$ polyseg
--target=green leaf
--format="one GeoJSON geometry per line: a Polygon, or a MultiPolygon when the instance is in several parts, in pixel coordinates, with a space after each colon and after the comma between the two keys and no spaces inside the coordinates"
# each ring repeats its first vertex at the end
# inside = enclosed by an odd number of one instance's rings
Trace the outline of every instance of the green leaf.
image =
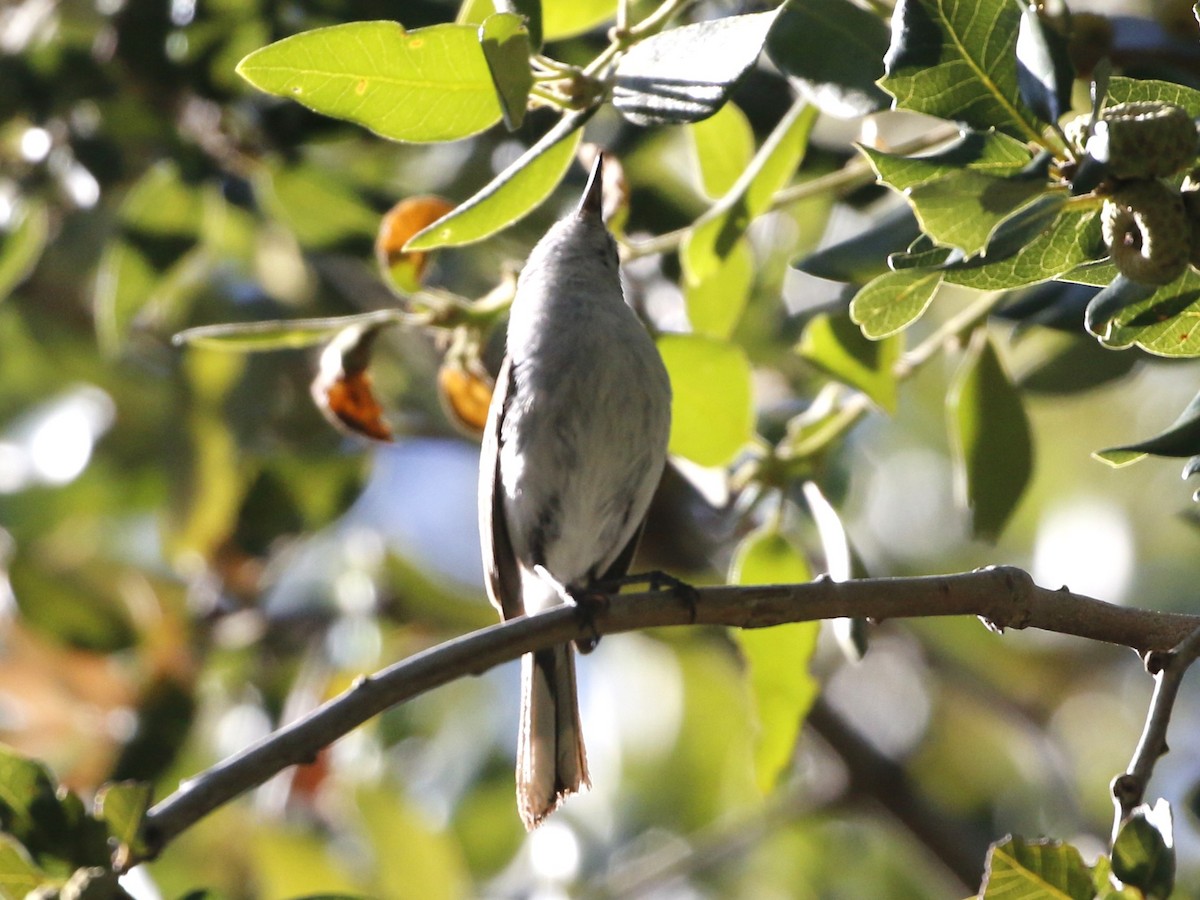
{"type": "Polygon", "coordinates": [[[1200,274],[1190,267],[1179,279],[1157,290],[1147,298],[1124,306],[1112,319],[1101,341],[1107,346],[1118,349],[1136,345],[1155,355],[1170,357],[1200,357],[1200,274]]]}
{"type": "Polygon", "coordinates": [[[749,298],[754,281],[755,271],[754,254],[745,237],[738,239],[717,270],[701,280],[692,279],[686,272],[682,281],[688,318],[694,332],[718,338],[728,338],[737,324],[749,298]]]}
{"type": "Polygon", "coordinates": [[[847,315],[832,316],[824,312],[813,317],[806,326],[796,350],[802,357],[836,379],[863,392],[882,409],[890,414],[895,412],[898,394],[898,385],[892,370],[901,355],[903,340],[897,335],[878,341],[867,339],[847,315]]]}
{"type": "Polygon", "coordinates": [[[756,61],[777,15],[777,11],[732,16],[673,28],[638,42],[621,57],[616,66],[612,96],[613,104],[625,118],[638,125],[673,124],[698,121],[712,115],[723,105],[739,79],[756,61]]]}
{"type": "Polygon", "coordinates": [[[752,159],[755,148],[754,132],[746,116],[734,102],[728,102],[712,116],[687,127],[695,157],[701,186],[705,194],[711,198],[720,197],[730,190],[752,159]]]}
{"type": "Polygon", "coordinates": [[[875,82],[884,74],[882,59],[889,45],[888,29],[880,17],[847,0],[790,0],[771,29],[767,42],[767,52],[777,67],[792,79],[807,99],[827,114],[842,118],[865,115],[885,109],[891,102],[875,82]]]}
{"type": "Polygon", "coordinates": [[[970,257],[983,251],[996,227],[1010,215],[1046,192],[1045,182],[1040,179],[1002,178],[967,169],[933,180],[907,190],[906,194],[924,232],[941,245],[957,247],[970,257]]]}
{"type": "Polygon", "coordinates": [[[1113,281],[1092,297],[1085,310],[1084,324],[1087,331],[1104,341],[1109,338],[1110,326],[1113,318],[1126,308],[1142,302],[1153,296],[1158,289],[1154,286],[1135,281],[1119,273],[1113,281]]]}
{"type": "Polygon", "coordinates": [[[970,512],[973,534],[992,540],[999,535],[1019,501],[1031,477],[1033,459],[1031,429],[1018,392],[1007,374],[985,329],[977,330],[947,396],[948,425],[955,463],[958,489],[970,512]]]}
{"type": "Polygon", "coordinates": [[[403,248],[406,252],[469,244],[482,240],[518,221],[546,200],[563,178],[575,154],[582,137],[582,126],[591,115],[590,111],[565,116],[533,146],[478,192],[453,210],[412,237],[403,248]]]}
{"type": "MultiPolygon", "coordinates": [[[[736,629],[734,635],[748,666],[750,687],[759,726],[755,747],[756,781],[765,794],[776,785],[792,758],[800,729],[820,686],[807,669],[815,650],[820,622],[804,622],[762,629],[736,629]]],[[[796,584],[811,580],[811,571],[802,554],[773,527],[769,526],[749,534],[737,547],[731,567],[730,582],[737,584],[796,584]]]]}
{"type": "Polygon", "coordinates": [[[1040,138],[1040,123],[1019,97],[1015,48],[1022,6],[1009,0],[900,0],[892,16],[892,42],[885,59],[886,74],[879,85],[896,99],[894,106],[961,122],[979,130],[995,128],[1025,141],[1040,138]]]}
{"type": "Polygon", "coordinates": [[[499,12],[490,16],[480,25],[479,34],[485,58],[500,103],[505,124],[510,131],[519,128],[525,115],[530,90],[533,84],[533,74],[530,67],[531,39],[522,16],[509,12],[499,12]]]}
{"type": "Polygon", "coordinates": [[[250,352],[305,348],[325,343],[349,326],[396,323],[404,321],[404,312],[387,309],[359,314],[334,317],[219,324],[192,328],[178,333],[173,338],[174,344],[240,352],[250,352]]]}
{"type": "MultiPolygon", "coordinates": [[[[497,12],[511,13],[522,17],[527,30],[532,50],[540,50],[543,44],[543,17],[541,0],[495,0],[494,7],[497,12]]],[[[486,19],[487,11],[484,16],[486,19]]]]}
{"type": "Polygon", "coordinates": [[[1002,841],[992,844],[987,857],[984,876],[979,896],[983,900],[1090,900],[1096,897],[1090,873],[1078,850],[1071,845],[1049,840],[1031,841],[1011,836],[1002,841]]]}
{"type": "Polygon", "coordinates": [[[49,235],[49,216],[46,204],[35,198],[24,198],[16,208],[6,227],[0,229],[0,302],[4,299],[32,273],[45,248],[49,235]]]}
{"type": "Polygon", "coordinates": [[[853,321],[860,326],[865,336],[872,340],[879,340],[898,333],[917,320],[928,306],[943,277],[942,272],[911,268],[883,274],[872,280],[857,293],[851,302],[849,311],[853,321]]]}
{"type": "Polygon", "coordinates": [[[44,812],[48,805],[57,806],[55,782],[47,768],[40,763],[28,758],[5,746],[0,745],[0,826],[4,831],[25,839],[39,830],[39,819],[45,818],[44,812]]]}
{"type": "Polygon", "coordinates": [[[354,240],[366,241],[374,236],[379,222],[379,215],[362,201],[354,191],[332,173],[312,164],[287,165],[275,163],[263,166],[256,181],[258,195],[270,214],[289,229],[302,246],[317,249],[330,249],[354,240]]]}
{"type": "Polygon", "coordinates": [[[5,900],[24,900],[27,894],[49,880],[47,874],[34,863],[28,851],[16,838],[9,834],[0,833],[0,896],[5,900]]]}
{"type": "Polygon", "coordinates": [[[1153,437],[1131,444],[1104,450],[1094,454],[1097,458],[1115,465],[1127,464],[1147,454],[1165,457],[1189,457],[1200,454],[1200,395],[1197,395],[1168,428],[1153,437]]]}
{"type": "Polygon", "coordinates": [[[543,29],[546,41],[558,40],[579,35],[611,20],[616,16],[617,0],[542,0],[543,29]]]}
{"type": "Polygon", "coordinates": [[[141,836],[142,824],[150,804],[152,789],[150,784],[132,781],[104,785],[96,795],[95,806],[97,816],[105,822],[110,835],[124,853],[143,854],[147,847],[141,836]]]}
{"type": "Polygon", "coordinates": [[[905,251],[922,233],[909,205],[904,204],[879,217],[872,226],[862,233],[814,252],[793,262],[791,266],[805,273],[819,278],[863,284],[889,271],[887,259],[890,254],[905,251]]]}
{"type": "Polygon", "coordinates": [[[1106,99],[1108,105],[1128,102],[1155,101],[1173,104],[1184,108],[1192,118],[1200,117],[1200,91],[1177,83],[1148,79],[1144,80],[1115,76],[1109,81],[1106,99]]]}
{"type": "Polygon", "coordinates": [[[673,395],[670,452],[685,457],[702,466],[719,466],[729,463],[752,437],[754,421],[750,364],[741,348],[717,339],[700,335],[665,334],[658,338],[658,346],[671,379],[673,395]]]}
{"type": "Polygon", "coordinates": [[[1055,122],[1071,108],[1071,95],[1075,72],[1068,54],[1066,38],[1044,19],[1035,7],[1029,6],[1022,11],[1016,47],[1018,85],[1021,97],[1029,108],[1043,121],[1055,122]]]}
{"type": "Polygon", "coordinates": [[[797,102],[781,121],[731,188],[712,208],[693,224],[680,250],[680,259],[686,278],[698,284],[711,277],[721,268],[752,221],[768,209],[774,194],[788,183],[803,158],[816,112],[815,108],[797,102]]]}
{"type": "Polygon", "coordinates": [[[966,131],[960,139],[944,149],[922,156],[904,156],[892,154],[864,145],[858,145],[858,149],[866,156],[880,181],[901,192],[914,187],[941,179],[965,169],[987,175],[1000,177],[1016,175],[1031,161],[1032,155],[1023,142],[993,131],[966,131]]]}
{"type": "Polygon", "coordinates": [[[1170,808],[1166,800],[1160,798],[1152,808],[1147,805],[1138,806],[1122,824],[1112,846],[1112,872],[1125,884],[1139,888],[1149,900],[1167,900],[1174,887],[1176,862],[1173,846],[1173,826],[1170,808]]]}
{"type": "Polygon", "coordinates": [[[1004,290],[1031,285],[1062,275],[1095,255],[1102,245],[1099,217],[1095,210],[1068,209],[1060,212],[1051,224],[1045,227],[1013,255],[993,262],[989,257],[991,246],[982,257],[945,268],[945,278],[947,282],[987,291],[1004,290]]]}
{"type": "Polygon", "coordinates": [[[268,93],[290,98],[319,113],[359,124],[388,139],[411,142],[453,141],[490,128],[501,118],[501,108],[475,26],[444,23],[408,32],[398,22],[370,21],[337,25],[301,33],[268,45],[245,57],[237,67],[238,73],[254,86],[268,93]]]}

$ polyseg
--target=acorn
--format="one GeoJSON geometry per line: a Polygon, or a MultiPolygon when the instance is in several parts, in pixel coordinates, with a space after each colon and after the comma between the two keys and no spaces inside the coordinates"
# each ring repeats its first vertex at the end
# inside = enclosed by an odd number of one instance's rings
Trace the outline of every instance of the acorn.
{"type": "Polygon", "coordinates": [[[1181,186],[1180,194],[1191,230],[1191,248],[1189,262],[1193,268],[1200,270],[1200,170],[1193,170],[1184,180],[1181,186]]]}
{"type": "Polygon", "coordinates": [[[1196,126],[1190,115],[1178,105],[1154,101],[1120,103],[1104,110],[1087,142],[1087,151],[1094,159],[1107,164],[1109,175],[1115,179],[1126,180],[1149,179],[1170,176],[1194,162],[1197,148],[1196,126]]]}
{"type": "Polygon", "coordinates": [[[1103,235],[1118,270],[1129,279],[1146,284],[1159,285],[1167,284],[1181,275],[1187,267],[1192,251],[1192,229],[1180,194],[1158,181],[1140,180],[1121,184],[1104,203],[1101,215],[1103,235]]]}

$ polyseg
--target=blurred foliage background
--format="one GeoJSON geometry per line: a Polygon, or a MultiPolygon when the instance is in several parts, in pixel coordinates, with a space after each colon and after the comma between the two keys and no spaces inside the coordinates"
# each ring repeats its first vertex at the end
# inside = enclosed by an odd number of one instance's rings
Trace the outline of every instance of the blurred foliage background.
{"type": "MultiPolygon", "coordinates": [[[[396,305],[376,270],[372,247],[380,216],[399,198],[432,192],[461,201],[521,152],[538,123],[437,147],[398,145],[253,91],[233,74],[238,59],[271,40],[328,23],[390,17],[410,28],[454,19],[458,5],[434,0],[9,0],[0,13],[0,737],[85,794],[109,778],[150,779],[163,796],[186,778],[345,688],[355,676],[494,620],[481,589],[474,492],[477,446],[446,421],[435,387],[443,347],[422,331],[393,329],[381,337],[372,371],[398,440],[374,445],[331,429],[307,395],[316,355],[307,349],[245,355],[171,345],[175,331],[208,323],[351,314],[396,305]]],[[[937,620],[881,624],[864,663],[852,667],[823,636],[814,668],[824,690],[781,783],[764,794],[752,770],[755,728],[738,649],[725,632],[691,629],[607,638],[580,666],[581,703],[595,787],[528,836],[514,814],[512,774],[518,680],[515,666],[451,685],[391,713],[193,828],[128,883],[141,896],[175,897],[204,886],[236,899],[341,891],[375,896],[956,897],[976,888],[987,843],[1007,832],[1056,835],[1100,852],[1112,818],[1107,785],[1132,754],[1151,686],[1133,653],[1045,634],[992,635],[974,621],[937,620]]],[[[1028,567],[1038,581],[1137,606],[1195,611],[1200,571],[1196,512],[1171,462],[1110,471],[1087,454],[1161,429],[1196,391],[1198,364],[1107,352],[1085,336],[1032,328],[1012,339],[1007,360],[1027,398],[1036,444],[1035,480],[999,543],[973,542],[955,500],[942,416],[951,367],[932,365],[902,389],[895,415],[872,414],[826,462],[819,479],[871,575],[949,572],[1002,561],[1028,567]]],[[[767,434],[816,395],[823,378],[792,351],[810,311],[837,298],[787,267],[797,254],[864,227],[896,202],[876,186],[767,213],[754,224],[755,292],[735,335],[754,363],[759,429],[767,434]]],[[[638,129],[603,111],[588,134],[622,161],[631,189],[629,235],[659,234],[691,222],[706,206],[683,129],[638,129]]],[[[738,539],[756,523],[673,477],[656,503],[645,557],[697,582],[722,580],[738,539]]],[[[1122,71],[1200,86],[1196,25],[1185,3],[1136,8],[1116,31],[1122,71]]],[[[578,195],[581,168],[534,217],[482,244],[437,255],[426,282],[481,297],[578,195]]],[[[1153,790],[1175,803],[1184,895],[1200,889],[1200,827],[1193,815],[1200,760],[1200,698],[1186,689],[1153,790]]],[[[669,254],[629,265],[629,287],[661,328],[682,324],[677,261],[669,254]]],[[[763,63],[734,92],[761,140],[792,102],[787,83],[763,63]]],[[[798,181],[841,167],[867,123],[820,119],[798,181]]],[[[824,568],[811,522],[799,516],[785,527],[817,572],[824,568]]],[[[587,59],[605,44],[601,29],[556,46],[560,59],[587,59]]],[[[881,115],[868,125],[901,137],[924,125],[881,115]]],[[[733,5],[713,1],[688,11],[696,20],[730,13],[733,5]]],[[[916,332],[928,331],[959,305],[945,298],[916,332]]]]}

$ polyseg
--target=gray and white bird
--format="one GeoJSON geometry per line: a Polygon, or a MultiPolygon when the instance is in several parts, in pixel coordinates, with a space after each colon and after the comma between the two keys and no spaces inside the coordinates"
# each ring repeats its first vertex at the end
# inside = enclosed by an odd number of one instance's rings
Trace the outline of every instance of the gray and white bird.
{"type": "MultiPolygon", "coordinates": [[[[498,376],[482,443],[479,492],[480,529],[488,597],[505,620],[572,601],[593,587],[626,574],[665,463],[670,425],[671,385],[658,349],[622,293],[616,244],[602,220],[602,157],[598,157],[578,209],[555,224],[532,250],[519,278],[507,329],[507,351],[498,376]]],[[[569,795],[590,786],[576,694],[574,654],[569,644],[527,655],[522,659],[522,694],[516,775],[518,810],[526,828],[533,829],[569,795]]]]}

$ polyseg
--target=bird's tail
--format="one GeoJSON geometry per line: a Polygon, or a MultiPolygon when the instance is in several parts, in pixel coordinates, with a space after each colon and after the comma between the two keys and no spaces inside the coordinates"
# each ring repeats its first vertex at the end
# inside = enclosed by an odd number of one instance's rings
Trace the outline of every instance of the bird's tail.
{"type": "Polygon", "coordinates": [[[522,660],[522,699],[516,776],[518,808],[526,828],[532,830],[568,796],[590,786],[580,723],[576,687],[574,654],[570,647],[565,645],[525,655],[522,660]]]}

